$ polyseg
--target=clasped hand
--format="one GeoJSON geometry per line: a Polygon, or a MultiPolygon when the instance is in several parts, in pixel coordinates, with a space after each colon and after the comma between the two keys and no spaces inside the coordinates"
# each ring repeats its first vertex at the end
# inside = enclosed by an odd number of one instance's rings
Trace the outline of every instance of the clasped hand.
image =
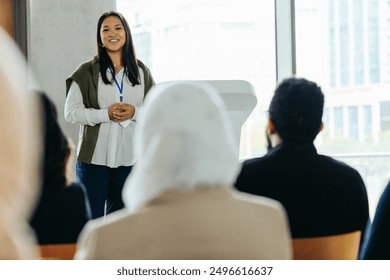
{"type": "Polygon", "coordinates": [[[117,122],[122,122],[132,118],[133,117],[135,112],[135,108],[133,105],[125,103],[115,103],[108,108],[109,119],[117,122]]]}

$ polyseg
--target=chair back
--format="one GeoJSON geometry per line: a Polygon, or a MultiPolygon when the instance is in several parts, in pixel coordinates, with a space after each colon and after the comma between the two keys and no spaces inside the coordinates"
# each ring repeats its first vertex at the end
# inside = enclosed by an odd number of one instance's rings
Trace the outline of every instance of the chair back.
{"type": "Polygon", "coordinates": [[[296,260],[355,260],[358,258],[358,254],[360,245],[361,231],[356,231],[354,232],[331,236],[318,237],[310,238],[299,238],[293,239],[293,258],[296,260]]]}
{"type": "Polygon", "coordinates": [[[74,258],[75,253],[76,249],[76,244],[71,243],[73,244],[54,244],[40,245],[39,247],[42,259],[61,260],[73,260],[74,258]]]}

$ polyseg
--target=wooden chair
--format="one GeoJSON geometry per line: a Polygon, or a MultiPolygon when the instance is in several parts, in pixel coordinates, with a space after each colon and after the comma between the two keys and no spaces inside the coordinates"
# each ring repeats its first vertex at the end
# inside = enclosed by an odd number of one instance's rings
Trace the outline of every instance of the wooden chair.
{"type": "Polygon", "coordinates": [[[76,249],[76,244],[49,244],[47,245],[40,245],[39,248],[41,255],[43,259],[60,260],[73,260],[74,258],[75,253],[76,249]]]}
{"type": "Polygon", "coordinates": [[[361,232],[359,230],[354,232],[338,235],[321,237],[309,238],[301,238],[293,239],[293,259],[298,260],[355,260],[358,258],[358,254],[360,245],[361,232]]]}

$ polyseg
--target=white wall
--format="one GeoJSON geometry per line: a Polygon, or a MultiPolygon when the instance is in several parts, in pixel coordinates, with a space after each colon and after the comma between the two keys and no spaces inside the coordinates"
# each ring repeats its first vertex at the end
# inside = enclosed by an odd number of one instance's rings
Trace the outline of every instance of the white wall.
{"type": "Polygon", "coordinates": [[[73,138],[77,145],[78,125],[69,124],[64,121],[63,110],[66,93],[65,88],[65,80],[76,68],[81,63],[93,57],[96,53],[96,27],[99,16],[106,11],[115,10],[116,6],[116,0],[31,0],[27,2],[28,42],[28,58],[40,86],[50,97],[56,105],[59,117],[59,122],[65,133],[73,138]]]}

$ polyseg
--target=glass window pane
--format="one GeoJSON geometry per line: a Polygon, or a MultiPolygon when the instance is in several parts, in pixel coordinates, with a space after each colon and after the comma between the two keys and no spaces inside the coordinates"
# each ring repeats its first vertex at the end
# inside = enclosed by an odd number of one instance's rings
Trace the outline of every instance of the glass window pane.
{"type": "MultiPolygon", "coordinates": [[[[372,133],[372,112],[370,104],[365,106],[363,106],[363,119],[364,133],[364,137],[371,137],[372,133]]],[[[373,140],[368,140],[371,141],[373,140]]]]}
{"type": "Polygon", "coordinates": [[[357,106],[351,106],[349,107],[348,108],[348,127],[349,125],[348,133],[349,131],[348,135],[350,139],[358,140],[359,136],[358,123],[358,110],[357,106]]]}
{"type": "Polygon", "coordinates": [[[297,75],[305,77],[315,81],[321,86],[325,94],[325,104],[327,115],[324,115],[325,133],[320,134],[321,141],[317,141],[319,152],[335,155],[341,160],[345,161],[356,167],[361,173],[366,183],[372,206],[371,210],[375,209],[377,199],[389,179],[388,167],[390,166],[390,66],[390,11],[390,0],[295,0],[297,75]]]}
{"type": "Polygon", "coordinates": [[[243,79],[252,83],[256,91],[258,99],[258,105],[247,121],[242,129],[240,156],[244,158],[264,154],[266,150],[265,130],[266,118],[266,111],[275,86],[276,76],[274,12],[274,0],[245,0],[237,1],[215,0],[169,0],[165,1],[157,0],[117,0],[117,8],[128,20],[131,28],[138,57],[146,63],[151,70],[156,82],[161,82],[169,80],[226,79],[243,79]]]}
{"type": "Polygon", "coordinates": [[[334,110],[334,117],[335,125],[334,123],[335,132],[335,136],[340,138],[343,137],[344,127],[343,111],[343,107],[335,107],[334,110]]]}
{"type": "Polygon", "coordinates": [[[390,131],[390,101],[385,101],[380,103],[380,126],[382,131],[390,131]]]}

